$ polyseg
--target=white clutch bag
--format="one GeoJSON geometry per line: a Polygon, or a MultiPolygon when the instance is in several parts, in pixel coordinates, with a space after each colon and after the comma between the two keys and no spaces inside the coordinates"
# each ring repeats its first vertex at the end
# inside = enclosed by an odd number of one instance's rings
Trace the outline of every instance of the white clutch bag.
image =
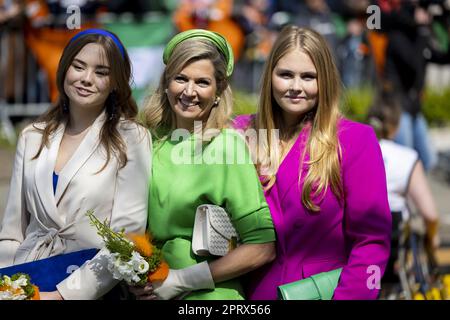
{"type": "Polygon", "coordinates": [[[206,204],[198,207],[196,211],[193,233],[192,245],[192,249],[195,254],[201,256],[213,255],[218,256],[223,256],[238,246],[239,236],[236,230],[232,224],[228,213],[220,206],[206,204]]]}

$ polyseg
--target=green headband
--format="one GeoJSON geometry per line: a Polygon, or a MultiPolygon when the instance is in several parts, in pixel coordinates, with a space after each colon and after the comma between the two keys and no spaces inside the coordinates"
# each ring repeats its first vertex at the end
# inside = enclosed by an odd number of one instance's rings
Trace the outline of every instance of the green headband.
{"type": "Polygon", "coordinates": [[[169,42],[165,48],[163,55],[163,61],[166,65],[175,47],[180,43],[187,39],[194,38],[204,38],[210,40],[218,49],[225,57],[227,62],[227,67],[226,74],[228,78],[232,74],[234,66],[234,58],[232,49],[230,45],[224,37],[218,33],[206,30],[200,29],[192,29],[178,34],[173,37],[169,42]]]}

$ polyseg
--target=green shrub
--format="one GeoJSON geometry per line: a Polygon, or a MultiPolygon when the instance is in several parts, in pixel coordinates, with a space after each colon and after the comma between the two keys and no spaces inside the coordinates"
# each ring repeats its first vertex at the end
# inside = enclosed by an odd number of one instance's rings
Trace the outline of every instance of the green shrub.
{"type": "MultiPolygon", "coordinates": [[[[373,98],[373,91],[369,88],[363,88],[361,89],[356,89],[348,90],[343,100],[341,109],[346,116],[357,121],[363,121],[373,98]]],[[[234,97],[234,114],[236,115],[254,113],[256,112],[258,103],[258,95],[254,94],[250,94],[235,90],[233,91],[234,97]]]]}
{"type": "Polygon", "coordinates": [[[255,94],[250,94],[235,90],[233,91],[234,105],[234,115],[247,114],[251,114],[256,112],[257,108],[258,100],[258,96],[255,94]]]}
{"type": "Polygon", "coordinates": [[[424,100],[423,105],[423,113],[430,125],[435,126],[442,126],[450,124],[450,87],[442,90],[438,90],[429,88],[425,92],[424,100]]]}
{"type": "Polygon", "coordinates": [[[350,119],[361,122],[365,122],[366,117],[369,109],[372,104],[374,97],[374,88],[366,86],[368,87],[354,88],[345,90],[343,97],[341,106],[341,110],[344,115],[350,119]]]}
{"type": "MultiPolygon", "coordinates": [[[[422,111],[427,121],[430,126],[443,126],[450,125],[450,87],[440,90],[429,88],[426,89],[423,99],[422,107],[422,111]]],[[[342,110],[345,115],[351,119],[364,122],[365,118],[374,98],[375,94],[374,88],[368,87],[356,89],[348,89],[345,94],[344,103],[342,110]]]]}
{"type": "MultiPolygon", "coordinates": [[[[423,103],[423,113],[430,126],[441,126],[450,125],[450,87],[439,90],[428,88],[425,92],[423,103]]],[[[368,86],[365,87],[345,89],[341,105],[341,110],[344,115],[350,119],[361,122],[365,122],[367,113],[373,102],[375,94],[375,88],[368,86]]],[[[235,90],[234,95],[235,102],[234,106],[234,110],[235,115],[252,113],[256,112],[258,101],[258,95],[245,93],[235,90]]]]}

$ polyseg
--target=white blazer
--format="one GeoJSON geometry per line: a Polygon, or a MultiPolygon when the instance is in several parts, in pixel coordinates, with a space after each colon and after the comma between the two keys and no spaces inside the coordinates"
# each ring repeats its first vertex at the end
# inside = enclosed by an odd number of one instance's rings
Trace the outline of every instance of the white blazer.
{"type": "MultiPolygon", "coordinates": [[[[9,194],[0,233],[0,267],[4,267],[89,248],[103,248],[103,241],[85,215],[86,211],[92,209],[101,222],[108,218],[114,231],[124,228],[126,232],[144,232],[146,228],[148,204],[148,193],[151,163],[151,138],[147,130],[128,121],[122,121],[119,125],[118,130],[126,144],[128,161],[125,167],[120,168],[116,157],[112,155],[108,164],[102,171],[98,172],[105,164],[106,152],[99,142],[99,134],[107,114],[102,113],[95,121],[71,158],[60,172],[56,192],[53,192],[53,173],[58,152],[65,128],[63,123],[49,138],[49,146],[43,148],[38,158],[33,160],[40,146],[42,135],[31,125],[24,129],[18,141],[9,194]]],[[[65,299],[97,299],[106,293],[117,283],[106,268],[105,249],[102,249],[94,258],[86,263],[57,285],[58,290],[65,299]]]]}

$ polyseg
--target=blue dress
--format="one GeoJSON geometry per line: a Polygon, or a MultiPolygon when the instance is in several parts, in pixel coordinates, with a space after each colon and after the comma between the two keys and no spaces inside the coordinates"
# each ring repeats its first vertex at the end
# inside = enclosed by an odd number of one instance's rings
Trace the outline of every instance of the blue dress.
{"type": "Polygon", "coordinates": [[[54,194],[55,194],[58,181],[59,176],[54,172],[53,173],[53,188],[54,194]]]}

